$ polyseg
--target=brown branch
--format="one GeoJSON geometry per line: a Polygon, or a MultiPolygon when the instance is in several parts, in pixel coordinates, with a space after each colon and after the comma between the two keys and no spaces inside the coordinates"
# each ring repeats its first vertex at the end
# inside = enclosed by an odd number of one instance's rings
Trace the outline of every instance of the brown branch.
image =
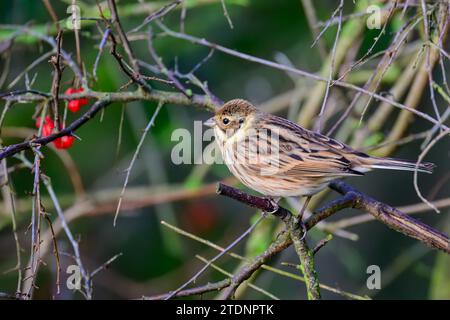
{"type": "MultiPolygon", "coordinates": [[[[185,297],[195,295],[200,295],[206,293],[215,291],[219,291],[229,286],[232,280],[227,278],[221,281],[214,283],[209,283],[205,285],[193,288],[182,290],[176,293],[174,297],[185,297]]],[[[142,299],[147,300],[164,300],[168,298],[172,293],[163,294],[152,296],[143,296],[142,299]]]]}
{"type": "Polygon", "coordinates": [[[300,268],[304,276],[306,285],[307,292],[307,296],[309,300],[321,300],[320,286],[316,270],[315,271],[314,255],[313,251],[309,248],[302,230],[298,228],[294,228],[296,229],[291,230],[291,238],[292,238],[295,250],[299,258],[301,263],[300,268]]]}
{"type": "Polygon", "coordinates": [[[209,260],[207,264],[202,268],[193,276],[187,281],[177,289],[171,292],[165,299],[166,300],[170,299],[173,297],[191,283],[195,282],[200,275],[212,264],[223,256],[239,243],[248,235],[252,232],[259,223],[264,217],[263,215],[255,222],[242,234],[237,238],[222,251],[213,258],[214,259],[209,260]]]}
{"type": "Polygon", "coordinates": [[[310,229],[320,221],[340,210],[350,207],[366,211],[376,219],[382,222],[392,229],[418,240],[430,247],[450,253],[449,245],[450,241],[448,236],[426,225],[395,208],[374,199],[353,188],[342,181],[335,181],[330,186],[330,188],[342,194],[344,196],[329,203],[324,208],[320,209],[305,222],[306,229],[310,229]]]}
{"type": "Polygon", "coordinates": [[[448,236],[426,225],[419,221],[388,205],[378,201],[352,188],[352,187],[341,181],[331,183],[330,187],[334,190],[342,194],[352,193],[356,195],[357,199],[353,204],[354,208],[366,211],[389,227],[403,234],[416,239],[433,248],[441,250],[447,253],[450,253],[450,240],[448,236]]]}
{"type": "Polygon", "coordinates": [[[130,62],[135,73],[135,74],[139,74],[139,66],[135,57],[132,49],[129,43],[127,36],[122,27],[117,10],[116,4],[114,0],[108,0],[108,6],[111,13],[111,21],[113,25],[118,33],[123,46],[126,53],[130,62]]]}
{"type": "Polygon", "coordinates": [[[100,100],[95,103],[92,106],[85,114],[73,122],[68,126],[62,130],[51,135],[34,139],[20,143],[12,145],[7,146],[1,149],[2,151],[0,154],[0,160],[14,155],[21,151],[29,149],[36,145],[45,145],[51,142],[60,137],[70,135],[77,129],[92,118],[99,111],[104,107],[112,102],[108,100],[100,100]]]}
{"type": "MultiPolygon", "coordinates": [[[[406,235],[414,238],[433,248],[450,253],[449,245],[450,239],[444,234],[412,218],[396,209],[367,196],[341,181],[332,182],[330,187],[343,195],[343,196],[329,203],[324,207],[316,211],[305,223],[305,228],[309,230],[323,220],[345,208],[354,208],[366,211],[391,228],[406,235]]],[[[301,241],[302,236],[299,232],[295,217],[290,211],[282,207],[275,208],[272,202],[267,199],[247,194],[237,189],[223,184],[218,184],[217,193],[233,199],[266,212],[271,212],[277,209],[273,214],[285,222],[289,232],[285,232],[262,254],[239,270],[233,277],[231,283],[224,292],[223,298],[231,298],[240,284],[247,280],[260,266],[277,253],[282,251],[293,243],[300,241],[297,249],[299,253],[305,248],[301,241]]],[[[310,298],[319,298],[317,276],[314,275],[315,271],[313,267],[312,255],[305,251],[300,256],[303,268],[312,267],[308,271],[312,276],[308,282],[310,298]]]]}
{"type": "MultiPolygon", "coordinates": [[[[364,214],[342,219],[335,222],[328,223],[329,230],[336,230],[341,229],[348,228],[352,226],[376,220],[373,215],[369,214],[364,214]]],[[[402,212],[409,214],[407,215],[421,213],[432,209],[427,204],[422,202],[421,203],[399,207],[398,209],[402,212]]],[[[432,202],[435,207],[439,209],[450,207],[450,198],[444,198],[432,202]]]]}
{"type": "Polygon", "coordinates": [[[63,33],[61,29],[57,34],[56,41],[56,55],[51,57],[50,62],[54,66],[54,71],[52,84],[51,91],[53,97],[52,101],[54,121],[56,130],[58,132],[60,127],[59,122],[59,98],[60,84],[62,75],[61,60],[62,36],[63,33]]]}
{"type": "Polygon", "coordinates": [[[128,34],[137,32],[138,31],[151,22],[164,16],[171,11],[177,7],[183,0],[177,0],[175,1],[167,4],[163,6],[159,9],[147,16],[142,23],[138,26],[129,31],[128,34]]]}
{"type": "MultiPolygon", "coordinates": [[[[217,189],[217,193],[231,198],[266,212],[270,212],[285,223],[287,231],[282,234],[268,249],[249,264],[240,269],[237,274],[233,276],[231,284],[224,292],[222,296],[225,300],[233,297],[237,288],[246,280],[250,278],[254,272],[272,256],[288,247],[293,243],[299,257],[305,279],[309,299],[320,299],[320,293],[318,277],[314,267],[314,257],[306,242],[304,235],[304,229],[299,227],[298,219],[288,210],[280,206],[276,207],[270,199],[249,195],[235,188],[220,183],[217,189]]],[[[341,208],[341,203],[332,202],[330,206],[323,209],[317,216],[323,219],[336,212],[341,208]]],[[[305,229],[310,229],[322,219],[317,219],[312,223],[308,221],[305,225],[305,229]]],[[[345,203],[349,204],[346,198],[345,203]]]]}
{"type": "Polygon", "coordinates": [[[161,73],[165,74],[167,77],[174,85],[177,89],[189,98],[191,97],[192,93],[189,93],[180,81],[178,80],[173,71],[166,67],[161,57],[157,54],[155,49],[153,45],[153,35],[150,30],[149,33],[149,38],[147,47],[149,52],[151,56],[155,62],[161,73]]]}
{"type": "MultiPolygon", "coordinates": [[[[34,139],[20,143],[7,146],[0,149],[0,160],[14,155],[21,151],[29,149],[34,145],[45,145],[53,141],[58,138],[66,135],[70,135],[91,119],[102,109],[114,102],[127,102],[139,100],[156,101],[166,104],[169,103],[174,104],[198,106],[208,110],[214,110],[217,106],[208,95],[193,95],[190,99],[181,93],[153,90],[150,93],[137,91],[133,92],[112,92],[108,93],[89,91],[83,94],[61,95],[60,98],[66,100],[76,99],[83,97],[100,99],[92,105],[88,111],[79,118],[74,121],[68,126],[59,132],[48,136],[34,139]]],[[[21,95],[5,95],[10,100],[17,101],[24,98],[28,101],[41,101],[44,96],[33,93],[27,93],[21,92],[21,95]]]]}
{"type": "MultiPolygon", "coordinates": [[[[193,94],[190,99],[189,99],[181,93],[158,90],[154,90],[150,93],[137,91],[121,92],[107,92],[93,91],[88,89],[80,93],[75,93],[70,95],[62,94],[58,97],[66,101],[83,98],[90,98],[100,100],[108,99],[112,102],[154,101],[157,102],[161,101],[166,104],[190,105],[202,108],[211,111],[220,106],[217,102],[207,95],[193,94]]],[[[27,102],[39,102],[47,99],[52,98],[51,94],[34,90],[14,90],[16,91],[0,93],[0,99],[4,99],[8,101],[27,102]]]]}
{"type": "Polygon", "coordinates": [[[319,241],[316,245],[312,250],[312,252],[314,255],[318,253],[318,251],[324,247],[329,241],[333,239],[333,235],[332,234],[328,234],[327,237],[319,241]]]}
{"type": "Polygon", "coordinates": [[[43,2],[46,8],[56,27],[58,32],[60,31],[60,27],[59,20],[51,3],[50,4],[50,0],[43,0],[43,2]]]}
{"type": "Polygon", "coordinates": [[[109,32],[108,34],[112,42],[111,50],[110,52],[117,61],[122,70],[131,80],[131,81],[135,83],[143,88],[148,92],[151,92],[151,88],[142,78],[142,77],[139,72],[133,71],[132,73],[128,68],[128,67],[121,56],[117,51],[117,42],[112,32],[109,32]]]}
{"type": "Polygon", "coordinates": [[[243,267],[232,277],[231,282],[224,291],[222,297],[225,299],[231,299],[234,295],[235,292],[240,285],[241,284],[252,276],[252,274],[256,271],[271,258],[278,253],[282,251],[291,245],[292,241],[288,232],[285,232],[280,236],[270,245],[268,249],[254,259],[251,263],[247,264],[243,267]]]}
{"type": "Polygon", "coordinates": [[[287,222],[293,217],[290,211],[280,206],[277,208],[275,207],[273,202],[269,199],[250,195],[240,190],[222,183],[219,183],[216,190],[217,194],[226,196],[252,207],[259,209],[264,212],[269,212],[273,215],[279,218],[283,221],[287,222]]]}
{"type": "MultiPolygon", "coordinates": [[[[161,223],[166,227],[175,232],[183,236],[198,242],[205,245],[218,251],[224,251],[224,248],[204,239],[186,231],[179,228],[166,222],[162,221],[161,223]]],[[[281,276],[296,280],[301,282],[305,282],[304,278],[295,274],[275,268],[265,264],[261,266],[261,270],[262,269],[281,276]]],[[[346,292],[329,286],[324,284],[320,284],[320,288],[337,294],[350,299],[361,300],[366,300],[370,298],[366,297],[363,297],[346,292]]],[[[253,257],[251,258],[240,255],[233,252],[226,253],[231,257],[245,263],[249,263],[252,262],[253,257]]],[[[296,263],[295,265],[296,269],[298,266],[296,263]]],[[[331,234],[327,237],[330,238],[331,234]]]]}
{"type": "MultiPolygon", "coordinates": [[[[66,171],[69,176],[73,186],[76,199],[83,200],[85,196],[85,192],[82,179],[79,171],[75,162],[68,151],[63,149],[58,149],[53,145],[48,145],[55,153],[60,159],[65,168],[66,171]]],[[[36,130],[31,128],[25,127],[3,127],[1,131],[2,137],[27,139],[35,134],[36,130]]]]}

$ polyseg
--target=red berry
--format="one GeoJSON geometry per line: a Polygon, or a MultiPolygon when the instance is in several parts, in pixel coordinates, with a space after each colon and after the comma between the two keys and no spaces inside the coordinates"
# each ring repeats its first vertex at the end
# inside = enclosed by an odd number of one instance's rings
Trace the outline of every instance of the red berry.
{"type": "MultiPolygon", "coordinates": [[[[86,98],[80,98],[82,99],[78,99],[80,106],[80,107],[85,105],[88,104],[88,99],[86,98]]],[[[76,92],[81,93],[85,91],[83,90],[85,89],[81,88],[76,92]]]]}
{"type": "Polygon", "coordinates": [[[80,99],[79,100],[80,106],[83,106],[88,104],[88,99],[86,98],[82,98],[80,99]]]}
{"type": "MultiPolygon", "coordinates": [[[[68,104],[68,109],[72,112],[78,112],[81,106],[88,104],[88,99],[86,98],[82,98],[78,99],[70,100],[68,104]]],[[[84,92],[84,89],[82,88],[77,89],[73,88],[68,88],[65,92],[65,94],[69,94],[80,93],[84,92]]]]}
{"type": "MultiPolygon", "coordinates": [[[[52,119],[48,116],[46,116],[44,120],[42,131],[42,136],[45,137],[51,135],[54,128],[54,123],[52,119]]],[[[41,124],[41,119],[39,116],[36,120],[36,125],[39,129],[41,124]]]]}
{"type": "Polygon", "coordinates": [[[46,123],[46,125],[45,123],[42,129],[42,136],[45,137],[51,135],[53,131],[54,127],[55,126],[46,123]]]}
{"type": "Polygon", "coordinates": [[[41,117],[37,117],[39,118],[36,118],[36,120],[35,124],[37,128],[40,128],[41,122],[41,117]]]}
{"type": "Polygon", "coordinates": [[[69,101],[68,105],[68,109],[72,112],[76,112],[79,111],[81,104],[80,105],[80,100],[76,100],[78,99],[69,101]]]}
{"type": "Polygon", "coordinates": [[[54,140],[54,144],[57,149],[67,149],[71,147],[74,142],[75,138],[72,136],[64,136],[54,140]]]}
{"type": "Polygon", "coordinates": [[[72,94],[77,92],[78,91],[74,88],[69,87],[65,92],[65,94],[72,94]]]}
{"type": "MultiPolygon", "coordinates": [[[[53,121],[50,116],[46,116],[44,120],[44,125],[47,124],[52,125],[54,127],[53,121]]],[[[36,120],[36,127],[39,128],[40,128],[41,122],[41,117],[38,117],[36,120]]]]}
{"type": "MultiPolygon", "coordinates": [[[[72,136],[65,136],[58,138],[53,141],[54,144],[57,149],[67,149],[71,147],[75,140],[76,139],[72,136]]],[[[42,137],[45,137],[51,135],[55,126],[53,121],[50,116],[46,116],[44,120],[43,126],[42,129],[42,137]]],[[[39,128],[41,124],[41,119],[39,116],[36,120],[36,126],[39,128]]],[[[78,101],[74,100],[69,102],[77,102],[77,106],[78,105],[78,101]]]]}
{"type": "Polygon", "coordinates": [[[204,234],[214,229],[218,222],[219,218],[216,208],[212,207],[210,204],[203,202],[197,202],[188,206],[182,216],[183,221],[188,227],[192,232],[197,233],[204,234]]]}

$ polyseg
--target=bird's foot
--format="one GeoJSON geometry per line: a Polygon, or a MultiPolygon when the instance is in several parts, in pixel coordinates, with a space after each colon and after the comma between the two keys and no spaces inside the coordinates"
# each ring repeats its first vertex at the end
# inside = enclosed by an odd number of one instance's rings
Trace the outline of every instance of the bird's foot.
{"type": "Polygon", "coordinates": [[[295,222],[295,227],[297,228],[301,228],[302,231],[300,241],[303,241],[305,238],[307,234],[307,229],[302,219],[298,219],[300,218],[298,216],[295,222]]]}
{"type": "Polygon", "coordinates": [[[271,198],[266,198],[270,203],[273,208],[273,210],[271,211],[263,211],[263,215],[265,216],[270,215],[275,213],[279,210],[279,206],[277,202],[278,201],[271,198]]]}
{"type": "Polygon", "coordinates": [[[302,241],[304,240],[307,234],[307,230],[305,224],[304,225],[303,221],[300,222],[300,226],[302,229],[302,235],[300,239],[302,241]]]}

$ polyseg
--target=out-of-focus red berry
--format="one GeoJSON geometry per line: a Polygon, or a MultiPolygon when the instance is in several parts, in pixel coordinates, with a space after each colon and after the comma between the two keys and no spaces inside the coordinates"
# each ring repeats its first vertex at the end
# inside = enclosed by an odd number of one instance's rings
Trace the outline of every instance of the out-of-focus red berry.
{"type": "Polygon", "coordinates": [[[71,147],[74,142],[75,138],[72,136],[64,136],[54,140],[54,144],[57,149],[67,149],[71,147]]]}
{"type": "Polygon", "coordinates": [[[78,91],[74,88],[69,87],[65,92],[65,94],[72,94],[77,92],[78,91]]]}
{"type": "Polygon", "coordinates": [[[68,103],[68,108],[70,111],[75,113],[75,112],[79,111],[80,107],[81,107],[80,102],[80,100],[76,99],[78,100],[70,100],[68,103]]]}
{"type": "Polygon", "coordinates": [[[42,136],[45,137],[46,137],[52,134],[54,127],[54,126],[48,124],[44,124],[43,128],[42,129],[42,136]]]}
{"type": "MultiPolygon", "coordinates": [[[[45,137],[51,135],[54,128],[54,123],[50,116],[46,116],[44,120],[42,131],[42,136],[45,137]]],[[[36,125],[39,129],[41,124],[41,119],[39,116],[36,120],[36,125]]]]}
{"type": "MultiPolygon", "coordinates": [[[[58,138],[53,141],[54,144],[57,149],[67,149],[71,147],[75,140],[76,139],[72,136],[65,136],[58,138]]],[[[43,126],[42,129],[42,137],[45,137],[51,135],[55,126],[53,121],[50,116],[46,116],[44,120],[43,126]]],[[[39,129],[41,124],[41,119],[39,116],[36,120],[36,125],[39,129]]]]}
{"type": "Polygon", "coordinates": [[[210,231],[214,228],[218,221],[218,216],[216,208],[205,202],[196,202],[189,205],[186,209],[183,215],[183,222],[195,233],[205,234],[210,231]]]}
{"type": "MultiPolygon", "coordinates": [[[[54,127],[53,121],[50,116],[46,116],[44,120],[44,125],[46,124],[53,125],[54,127]]],[[[36,118],[36,127],[39,128],[40,128],[41,122],[42,121],[41,117],[37,117],[39,118],[36,118]]]]}
{"type": "MultiPolygon", "coordinates": [[[[82,98],[78,99],[70,100],[68,104],[68,109],[72,112],[78,112],[81,106],[88,104],[88,99],[86,98],[82,98]]],[[[68,88],[65,92],[65,94],[69,94],[80,93],[84,92],[84,89],[82,88],[77,89],[73,88],[68,88]]]]}
{"type": "MultiPolygon", "coordinates": [[[[88,99],[86,98],[80,98],[82,99],[78,99],[80,106],[80,107],[85,105],[88,104],[88,99]]],[[[78,89],[77,93],[81,93],[85,91],[83,90],[85,89],[81,88],[79,89],[78,89]]]]}

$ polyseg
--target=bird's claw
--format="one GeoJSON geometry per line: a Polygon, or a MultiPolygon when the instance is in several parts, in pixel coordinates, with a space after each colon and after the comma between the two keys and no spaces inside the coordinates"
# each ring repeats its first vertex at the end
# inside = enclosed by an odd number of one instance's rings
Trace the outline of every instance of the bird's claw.
{"type": "Polygon", "coordinates": [[[305,238],[307,234],[307,230],[305,225],[301,220],[300,222],[300,226],[302,229],[302,237],[301,235],[300,241],[303,241],[305,238]]]}
{"type": "Polygon", "coordinates": [[[270,198],[267,198],[267,199],[270,203],[274,209],[273,210],[269,212],[270,211],[263,211],[264,216],[265,215],[272,214],[276,213],[279,209],[279,207],[278,203],[274,200],[270,198]]]}
{"type": "Polygon", "coordinates": [[[297,218],[296,223],[295,221],[296,228],[301,228],[302,230],[302,237],[301,235],[300,241],[303,241],[305,238],[307,234],[307,229],[305,225],[302,220],[301,220],[297,218]]]}

